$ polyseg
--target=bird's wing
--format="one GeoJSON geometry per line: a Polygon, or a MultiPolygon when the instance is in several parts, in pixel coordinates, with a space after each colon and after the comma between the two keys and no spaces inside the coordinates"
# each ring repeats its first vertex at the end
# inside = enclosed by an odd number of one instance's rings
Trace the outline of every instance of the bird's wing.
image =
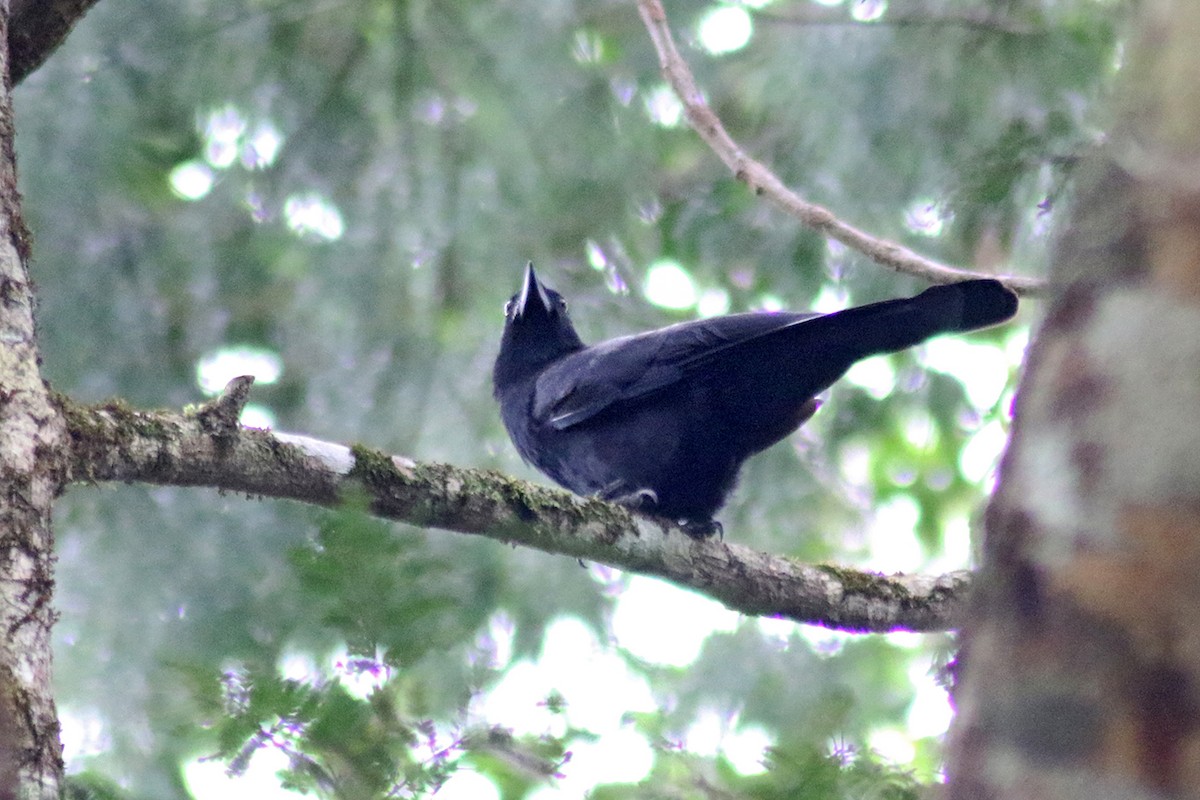
{"type": "Polygon", "coordinates": [[[677,324],[663,329],[607,341],[570,355],[545,370],[537,379],[532,410],[535,419],[558,429],[568,428],[591,418],[617,403],[631,401],[667,387],[679,381],[692,370],[742,344],[820,315],[788,313],[747,313],[677,324]]]}

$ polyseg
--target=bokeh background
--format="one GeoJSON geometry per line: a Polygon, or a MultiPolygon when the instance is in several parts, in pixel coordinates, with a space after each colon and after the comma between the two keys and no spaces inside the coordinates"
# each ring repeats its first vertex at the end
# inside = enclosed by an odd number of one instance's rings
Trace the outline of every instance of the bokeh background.
{"type": "MultiPolygon", "coordinates": [[[[527,259],[568,299],[580,333],[589,341],[715,313],[781,308],[829,310],[923,289],[806,230],[734,181],[683,121],[632,2],[605,0],[103,0],[16,94],[19,168],[34,251],[44,369],[56,388],[79,400],[176,407],[201,400],[243,371],[258,374],[247,423],[538,479],[513,452],[491,399],[490,374],[506,302],[527,259]]],[[[273,797],[301,787],[328,797],[419,796],[459,798],[860,796],[863,787],[907,797],[915,781],[936,781],[950,708],[942,685],[953,646],[948,636],[854,635],[733,614],[712,602],[656,581],[487,541],[211,491],[78,485],[59,502],[56,680],[68,765],[93,792],[141,798],[273,797]]],[[[665,4],[685,57],[730,133],[792,186],[856,225],[945,261],[984,271],[1041,274],[1077,157],[1101,139],[1105,93],[1120,67],[1121,3],[1102,0],[757,0],[728,4],[678,0],[665,4]]],[[[722,519],[729,539],[778,554],[878,569],[939,572],[969,565],[1036,302],[1012,325],[860,365],[801,433],[752,461],[722,519]]]]}

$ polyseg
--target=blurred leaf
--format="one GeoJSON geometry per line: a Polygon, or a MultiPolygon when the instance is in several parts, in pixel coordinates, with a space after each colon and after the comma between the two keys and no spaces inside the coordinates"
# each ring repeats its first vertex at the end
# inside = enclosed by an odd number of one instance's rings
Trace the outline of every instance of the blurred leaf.
{"type": "Polygon", "coordinates": [[[352,654],[373,656],[380,647],[388,663],[399,666],[415,664],[429,651],[447,648],[470,636],[482,623],[490,607],[491,593],[479,574],[465,574],[462,568],[428,550],[423,533],[398,533],[385,523],[354,509],[328,514],[313,545],[292,552],[292,562],[311,609],[328,625],[344,636],[352,654]]]}
{"type": "MultiPolygon", "coordinates": [[[[55,387],[84,402],[119,396],[138,406],[179,406],[199,399],[196,365],[205,354],[240,343],[271,350],[284,365],[278,384],[254,389],[278,428],[542,480],[515,454],[497,417],[489,378],[507,300],[528,258],[567,296],[580,331],[593,341],[692,318],[694,311],[663,311],[641,294],[650,263],[675,258],[699,288],[727,293],[730,311],[882,299],[922,288],[803,228],[737,181],[684,123],[664,128],[646,110],[663,81],[644,27],[630,4],[469,0],[354,3],[132,0],[96,5],[52,58],[15,91],[24,214],[34,233],[43,368],[55,387]],[[332,239],[302,233],[287,211],[294,198],[316,198],[342,222],[332,239]],[[171,191],[170,171],[192,161],[212,173],[209,192],[191,201],[171,191]],[[262,125],[278,133],[278,153],[262,161],[246,148],[262,125]],[[233,125],[221,153],[209,122],[218,111],[233,125]]],[[[607,648],[623,580],[560,558],[470,537],[378,524],[349,509],[320,515],[300,506],[183,489],[75,486],[57,505],[56,689],[64,715],[98,721],[104,745],[69,754],[72,770],[118,776],[134,797],[185,798],[180,766],[217,741],[228,759],[249,759],[272,730],[294,760],[286,784],[331,796],[393,782],[414,794],[433,791],[465,758],[515,800],[547,780],[542,769],[601,732],[567,729],[478,748],[476,734],[514,721],[481,719],[484,699],[511,666],[542,657],[549,624],[560,615],[581,619],[607,648]],[[290,658],[310,659],[318,676],[304,684],[280,677],[290,658]],[[244,705],[233,705],[222,674],[244,683],[244,705]],[[348,690],[353,676],[375,687],[366,700],[348,690]],[[328,666],[344,646],[353,663],[328,666]]],[[[809,2],[780,0],[752,13],[753,34],[745,49],[715,57],[697,46],[693,26],[709,7],[672,0],[666,10],[707,99],[742,145],[800,192],[869,232],[970,267],[996,257],[1033,274],[1044,264],[1075,154],[1096,142],[1121,40],[1124,3],[922,2],[929,24],[881,24],[799,25],[785,20],[809,2]],[[912,208],[937,207],[947,225],[936,237],[909,228],[912,208]],[[1000,13],[1018,29],[944,24],[946,15],[1000,13]]],[[[866,637],[824,651],[796,630],[780,638],[751,621],[711,638],[688,670],[624,659],[662,706],[627,718],[656,747],[656,762],[644,785],[606,786],[596,796],[702,796],[707,786],[743,796],[784,796],[805,773],[840,797],[856,774],[890,788],[893,773],[828,762],[821,753],[829,736],[860,749],[872,728],[902,724],[912,699],[911,650],[866,637]],[[696,720],[711,713],[761,727],[780,749],[770,775],[741,779],[718,757],[689,754],[680,743],[696,720]]],[[[918,508],[921,546],[936,556],[948,527],[979,509],[985,491],[959,470],[961,450],[974,432],[1008,411],[974,409],[959,380],[895,355],[896,390],[880,400],[847,383],[833,388],[819,414],[796,436],[750,461],[722,521],[731,541],[809,560],[860,560],[873,509],[901,497],[918,508]],[[905,432],[914,415],[929,419],[930,441],[915,445],[905,432]]]]}

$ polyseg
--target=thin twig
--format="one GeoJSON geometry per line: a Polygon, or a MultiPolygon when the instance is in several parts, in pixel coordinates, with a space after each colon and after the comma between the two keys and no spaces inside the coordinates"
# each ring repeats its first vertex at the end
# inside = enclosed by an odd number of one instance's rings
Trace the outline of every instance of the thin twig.
{"type": "Polygon", "coordinates": [[[995,276],[957,268],[924,257],[895,242],[875,237],[841,220],[826,208],[807,201],[788,187],[767,167],[749,156],[732,138],[704,99],[689,68],[675,46],[660,0],[638,0],[638,8],[659,57],[661,70],[682,104],[687,118],[692,127],[729,168],[735,176],[757,194],[765,195],[805,225],[893,270],[922,278],[932,283],[951,283],[973,278],[994,277],[1021,295],[1038,294],[1046,288],[1044,280],[1022,276],[995,276]]]}

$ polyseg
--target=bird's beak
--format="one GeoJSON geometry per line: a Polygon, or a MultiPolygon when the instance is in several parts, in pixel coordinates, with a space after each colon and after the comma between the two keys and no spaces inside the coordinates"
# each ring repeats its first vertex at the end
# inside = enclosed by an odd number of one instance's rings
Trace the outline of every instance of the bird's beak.
{"type": "Polygon", "coordinates": [[[523,285],[517,299],[515,312],[517,317],[525,315],[531,301],[536,302],[544,313],[552,307],[550,299],[542,285],[538,280],[534,270],[532,262],[529,262],[525,273],[523,285]]]}

